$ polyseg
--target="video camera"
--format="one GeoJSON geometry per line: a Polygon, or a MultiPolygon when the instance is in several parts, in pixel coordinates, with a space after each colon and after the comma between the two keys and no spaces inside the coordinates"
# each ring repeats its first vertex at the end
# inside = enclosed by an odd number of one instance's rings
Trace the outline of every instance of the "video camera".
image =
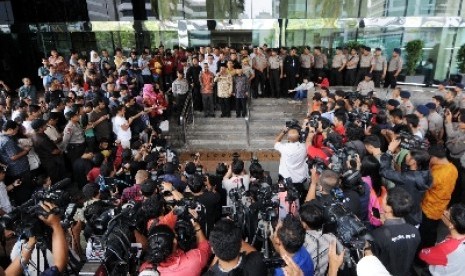
{"type": "Polygon", "coordinates": [[[370,125],[371,120],[373,116],[374,115],[370,112],[349,112],[348,115],[349,121],[353,123],[359,122],[360,123],[361,123],[363,128],[365,128],[370,125]]]}
{"type": "Polygon", "coordinates": [[[284,201],[291,202],[295,201],[300,198],[300,194],[299,192],[294,185],[291,178],[287,178],[283,180],[278,182],[277,185],[277,192],[287,192],[287,194],[284,201]]]}
{"type": "Polygon", "coordinates": [[[334,154],[331,157],[331,162],[332,166],[331,169],[332,170],[337,173],[342,173],[346,168],[347,170],[347,161],[350,160],[355,160],[358,154],[356,150],[352,148],[343,147],[345,148],[335,150],[334,154]]]}
{"type": "MultiPolygon", "coordinates": [[[[0,219],[0,225],[5,229],[13,230],[19,236],[23,235],[27,237],[34,236],[40,238],[49,235],[49,230],[39,218],[40,215],[46,217],[50,214],[54,214],[62,216],[68,208],[71,201],[70,194],[63,189],[71,183],[71,179],[67,178],[56,183],[48,190],[41,190],[34,193],[30,199],[7,214],[0,219]],[[57,206],[47,213],[40,205],[44,201],[52,203],[57,206]]],[[[68,220],[72,219],[68,216],[68,220]]],[[[67,224],[72,222],[68,221],[67,224]]]]}
{"type": "Polygon", "coordinates": [[[401,131],[399,135],[399,138],[401,142],[400,144],[400,148],[409,150],[416,149],[427,150],[429,146],[423,139],[410,133],[405,131],[401,131]]]}

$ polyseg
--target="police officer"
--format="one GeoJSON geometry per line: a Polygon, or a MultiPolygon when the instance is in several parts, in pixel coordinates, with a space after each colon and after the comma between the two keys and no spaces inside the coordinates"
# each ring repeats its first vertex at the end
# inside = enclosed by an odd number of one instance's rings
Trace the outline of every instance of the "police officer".
{"type": "Polygon", "coordinates": [[[62,145],[65,150],[66,154],[66,158],[68,162],[68,165],[73,165],[74,161],[81,157],[85,150],[85,140],[84,131],[78,122],[80,118],[78,112],[73,110],[66,113],[65,115],[68,121],[68,123],[65,128],[64,131],[62,145]]]}
{"type": "Polygon", "coordinates": [[[322,73],[324,72],[324,69],[328,62],[327,57],[326,55],[321,52],[321,50],[322,50],[320,46],[316,46],[315,48],[314,46],[314,67],[313,71],[314,81],[316,81],[321,74],[322,73]]]}
{"type": "Polygon", "coordinates": [[[259,95],[265,94],[266,85],[265,72],[268,65],[268,62],[261,48],[257,48],[257,54],[253,57],[252,62],[252,67],[255,71],[255,77],[253,81],[253,85],[252,94],[253,98],[257,98],[258,94],[259,95]]]}
{"type": "Polygon", "coordinates": [[[306,78],[309,80],[313,79],[312,78],[312,74],[311,69],[314,63],[314,56],[310,53],[311,48],[309,46],[305,46],[303,52],[300,57],[301,65],[301,74],[300,72],[301,79],[306,78]]]}
{"type": "Polygon", "coordinates": [[[346,67],[345,80],[345,85],[348,86],[354,86],[356,85],[357,67],[359,60],[359,56],[356,49],[352,48],[349,56],[348,59],[346,67]]]}
{"type": "Polygon", "coordinates": [[[363,80],[366,74],[371,72],[374,65],[374,62],[373,57],[371,53],[371,48],[363,45],[362,50],[362,54],[360,57],[360,64],[357,76],[357,80],[356,83],[358,83],[363,80]]]}
{"type": "MultiPolygon", "coordinates": [[[[297,54],[297,49],[296,47],[292,47],[290,53],[290,55],[286,56],[286,57],[283,62],[284,72],[284,76],[286,79],[286,88],[293,88],[297,86],[297,78],[299,77],[300,65],[300,60],[298,55],[297,54]]],[[[284,90],[282,91],[286,91],[288,90],[284,90]]]]}
{"type": "Polygon", "coordinates": [[[343,76],[342,71],[345,67],[347,62],[346,57],[343,55],[341,47],[337,47],[336,50],[336,55],[333,57],[332,64],[330,79],[330,84],[333,85],[338,86],[342,86],[343,84],[343,76]]]}
{"type": "Polygon", "coordinates": [[[404,116],[405,115],[412,114],[414,111],[414,107],[411,101],[410,102],[411,93],[408,91],[401,91],[400,94],[401,99],[401,103],[399,107],[402,111],[404,116]]]}
{"type": "Polygon", "coordinates": [[[375,51],[374,58],[373,56],[374,61],[374,65],[372,73],[373,77],[373,80],[376,88],[379,88],[381,80],[385,78],[387,69],[387,62],[386,58],[383,54],[382,56],[382,52],[381,48],[376,48],[375,51]]]}
{"type": "Polygon", "coordinates": [[[276,98],[278,98],[280,94],[280,81],[283,77],[283,62],[280,56],[277,55],[278,51],[278,49],[273,48],[271,54],[272,55],[268,58],[269,68],[269,73],[270,87],[271,97],[276,98]]]}
{"type": "Polygon", "coordinates": [[[401,55],[401,49],[399,48],[394,48],[392,56],[388,64],[387,71],[384,84],[384,88],[387,88],[389,85],[391,89],[392,89],[396,87],[397,82],[397,78],[400,73],[402,69],[403,61],[400,55],[401,55]]]}

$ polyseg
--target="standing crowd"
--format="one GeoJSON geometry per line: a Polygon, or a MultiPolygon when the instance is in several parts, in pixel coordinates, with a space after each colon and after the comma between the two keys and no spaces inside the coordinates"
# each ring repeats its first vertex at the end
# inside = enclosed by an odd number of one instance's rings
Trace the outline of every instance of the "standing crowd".
{"type": "MultiPolygon", "coordinates": [[[[111,56],[108,51],[91,51],[87,58],[72,50],[67,60],[54,49],[38,69],[42,87],[35,87],[29,77],[22,78],[23,85],[15,90],[0,80],[0,164],[0,214],[5,215],[30,199],[36,191],[46,191],[65,178],[73,179],[68,189],[79,207],[66,233],[73,237],[66,240],[57,215],[52,213],[54,206],[47,203],[41,206],[49,216],[39,216],[53,231],[53,243],[60,239],[61,249],[70,249],[84,261],[96,257],[83,248],[92,248],[93,233],[100,232],[101,215],[111,208],[135,201],[140,206],[137,221],[127,234],[130,240],[141,244],[143,253],[138,275],[237,275],[337,275],[341,273],[361,275],[463,275],[465,268],[461,261],[465,255],[465,174],[465,96],[462,84],[442,83],[428,104],[415,105],[410,101],[411,93],[397,86],[396,81],[402,69],[401,49],[396,48],[388,60],[379,48],[338,49],[330,62],[320,47],[305,47],[299,56],[296,48],[269,49],[265,46],[256,48],[202,47],[195,49],[145,49],[140,53],[133,50],[126,57],[120,48],[111,56]],[[256,159],[247,171],[237,155],[229,164],[220,164],[215,172],[207,173],[197,154],[192,161],[182,165],[163,136],[163,130],[170,118],[179,116],[189,95],[196,110],[203,110],[205,117],[215,117],[215,110],[221,110],[221,117],[230,117],[233,106],[237,117],[246,117],[248,97],[293,97],[292,103],[300,103],[308,96],[308,114],[304,122],[291,122],[276,138],[274,148],[281,153],[277,190],[256,159]],[[353,254],[352,245],[341,240],[340,232],[324,230],[329,223],[325,210],[339,202],[346,212],[354,215],[372,237],[363,243],[355,266],[351,267],[344,257],[353,254]],[[280,257],[281,262],[273,262],[259,250],[269,241],[274,255],[280,257]],[[383,85],[390,88],[389,100],[380,99],[373,91],[383,85]],[[187,204],[185,200],[194,200],[198,206],[181,212],[172,205],[187,204]],[[255,229],[263,228],[263,221],[270,222],[263,239],[255,240],[255,229]],[[268,205],[264,216],[263,197],[270,193],[279,206],[268,205]],[[343,85],[354,87],[356,92],[331,89],[343,85]],[[444,225],[449,233],[445,238],[438,232],[444,225]],[[240,223],[241,212],[247,213],[247,223],[240,223]],[[225,206],[234,208],[221,214],[225,206]],[[291,195],[294,188],[298,192],[294,199],[291,195]]],[[[35,243],[31,238],[20,250],[18,260],[13,257],[9,275],[20,275],[35,243]]],[[[55,276],[66,271],[65,254],[53,245],[53,256],[61,256],[54,266],[55,276]]]]}

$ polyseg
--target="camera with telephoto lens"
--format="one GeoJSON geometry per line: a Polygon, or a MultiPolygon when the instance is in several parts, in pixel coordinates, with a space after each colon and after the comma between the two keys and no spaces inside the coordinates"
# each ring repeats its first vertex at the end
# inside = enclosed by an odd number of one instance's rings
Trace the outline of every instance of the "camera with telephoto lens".
{"type": "Polygon", "coordinates": [[[34,236],[41,238],[50,234],[50,230],[39,218],[39,216],[47,217],[51,214],[61,215],[62,217],[70,202],[71,202],[71,198],[68,192],[63,189],[71,183],[71,179],[67,178],[56,183],[49,190],[41,190],[34,193],[30,199],[7,214],[0,219],[0,224],[5,229],[13,230],[19,236],[29,237],[34,236]],[[48,202],[57,206],[48,212],[43,209],[41,205],[44,202],[48,202]]]}
{"type": "Polygon", "coordinates": [[[429,146],[423,139],[410,133],[405,131],[401,131],[399,135],[400,143],[400,148],[409,150],[416,149],[427,150],[429,146]]]}

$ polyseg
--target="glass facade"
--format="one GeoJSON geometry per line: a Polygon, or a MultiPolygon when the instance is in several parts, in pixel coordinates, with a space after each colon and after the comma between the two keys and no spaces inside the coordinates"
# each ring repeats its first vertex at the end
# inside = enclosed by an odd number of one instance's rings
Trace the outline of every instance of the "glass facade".
{"type": "Polygon", "coordinates": [[[154,48],[162,44],[169,49],[174,46],[191,47],[223,44],[237,47],[267,44],[272,47],[284,46],[321,45],[330,56],[334,48],[353,40],[372,47],[381,47],[388,56],[395,47],[403,47],[409,40],[420,39],[425,41],[423,60],[432,59],[434,64],[434,78],[443,80],[450,74],[457,74],[456,51],[465,41],[465,0],[259,0],[58,0],[0,0],[0,78],[11,77],[17,73],[35,75],[35,71],[26,72],[20,70],[24,64],[40,65],[40,58],[54,47],[65,56],[69,55],[69,49],[76,49],[83,55],[89,55],[90,50],[103,48],[111,50],[119,46],[126,51],[147,46],[154,48]],[[14,60],[20,60],[22,64],[16,64],[14,60]]]}

